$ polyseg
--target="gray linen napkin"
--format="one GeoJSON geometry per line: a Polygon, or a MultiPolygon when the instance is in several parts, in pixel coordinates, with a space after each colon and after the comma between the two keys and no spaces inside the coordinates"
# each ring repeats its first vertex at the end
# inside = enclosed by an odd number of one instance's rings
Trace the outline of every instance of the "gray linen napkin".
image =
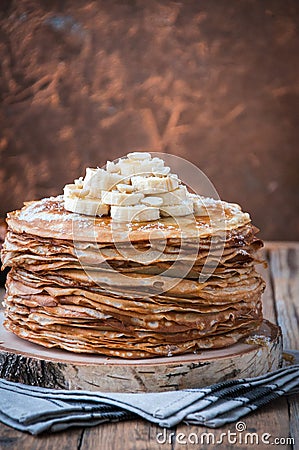
{"type": "Polygon", "coordinates": [[[214,428],[236,421],[241,417],[261,407],[272,400],[286,394],[293,394],[299,391],[299,363],[259,377],[227,381],[202,388],[158,393],[107,393],[76,390],[58,390],[20,384],[0,379],[0,421],[21,431],[25,431],[35,435],[45,431],[58,431],[74,426],[94,426],[105,422],[125,420],[140,417],[164,427],[171,427],[181,422],[189,424],[202,425],[214,428]]]}

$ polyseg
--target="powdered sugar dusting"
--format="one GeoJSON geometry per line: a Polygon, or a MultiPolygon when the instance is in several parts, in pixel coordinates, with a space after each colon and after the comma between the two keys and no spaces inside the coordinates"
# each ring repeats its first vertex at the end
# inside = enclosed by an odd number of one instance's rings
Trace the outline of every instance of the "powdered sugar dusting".
{"type": "Polygon", "coordinates": [[[89,222],[84,216],[66,211],[64,207],[63,196],[59,195],[61,196],[44,198],[38,201],[31,202],[26,205],[20,212],[19,219],[28,222],[32,222],[38,220],[47,222],[56,221],[55,226],[59,228],[63,228],[63,223],[57,223],[57,219],[59,218],[59,222],[64,222],[73,221],[80,222],[78,227],[83,228],[89,224],[89,222]]]}

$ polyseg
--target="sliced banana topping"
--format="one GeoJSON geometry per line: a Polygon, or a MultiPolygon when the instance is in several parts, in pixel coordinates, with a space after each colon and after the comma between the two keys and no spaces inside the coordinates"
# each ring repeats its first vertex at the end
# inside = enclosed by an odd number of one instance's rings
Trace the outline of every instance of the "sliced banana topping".
{"type": "Polygon", "coordinates": [[[151,154],[146,152],[132,152],[127,154],[127,158],[133,160],[150,160],[151,158],[151,154]]]}
{"type": "Polygon", "coordinates": [[[142,193],[147,194],[157,194],[164,193],[175,190],[178,187],[179,183],[178,179],[170,175],[164,177],[154,176],[150,176],[146,177],[137,175],[139,176],[131,176],[131,182],[136,191],[144,192],[142,193]]]}
{"type": "Polygon", "coordinates": [[[97,192],[103,190],[110,190],[115,187],[117,183],[124,181],[122,176],[116,173],[110,173],[100,168],[95,169],[87,168],[86,170],[86,174],[85,178],[83,182],[83,187],[89,189],[91,193],[95,193],[97,196],[97,192]]]}
{"type": "Polygon", "coordinates": [[[163,205],[160,210],[161,216],[164,217],[170,216],[175,217],[179,217],[188,215],[193,214],[194,210],[193,207],[193,203],[191,200],[187,200],[180,203],[182,204],[177,205],[165,206],[163,205]]]}
{"type": "Polygon", "coordinates": [[[180,204],[183,201],[187,200],[187,196],[188,192],[186,186],[182,185],[181,184],[178,188],[170,192],[162,193],[159,195],[163,201],[163,205],[167,206],[176,205],[180,204]]]}
{"type": "Polygon", "coordinates": [[[148,196],[149,197],[145,197],[142,201],[141,199],[141,203],[148,206],[159,207],[164,203],[160,197],[156,197],[148,196]]]}
{"type": "Polygon", "coordinates": [[[64,188],[64,201],[65,209],[72,212],[93,216],[111,215],[112,219],[119,222],[144,221],[158,220],[162,216],[185,216],[191,214],[204,214],[200,199],[189,193],[185,185],[183,185],[176,174],[171,174],[170,167],[166,166],[163,160],[157,157],[153,157],[147,152],[132,152],[117,161],[107,161],[106,169],[98,168],[87,168],[85,176],[75,180],[73,184],[67,184],[64,188]]]}
{"type": "Polygon", "coordinates": [[[134,191],[134,187],[132,186],[133,185],[120,183],[116,185],[117,190],[120,192],[128,193],[132,193],[134,191]]]}
{"type": "Polygon", "coordinates": [[[106,166],[106,168],[107,172],[112,173],[120,173],[120,170],[118,165],[111,161],[107,161],[106,166]]]}
{"type": "Polygon", "coordinates": [[[193,203],[194,213],[197,216],[204,216],[208,215],[208,209],[206,203],[205,205],[204,197],[202,197],[198,195],[190,193],[189,192],[188,196],[193,203]]]}
{"type": "Polygon", "coordinates": [[[82,188],[83,186],[83,177],[81,177],[79,178],[74,180],[74,184],[79,188],[82,188]]]}
{"type": "Polygon", "coordinates": [[[74,184],[68,184],[66,185],[65,185],[63,189],[64,193],[64,196],[71,196],[74,190],[75,191],[79,191],[79,188],[74,184]]]}
{"type": "Polygon", "coordinates": [[[153,175],[158,176],[164,175],[168,175],[170,172],[170,167],[166,166],[165,167],[157,168],[156,167],[153,171],[153,175]]]}
{"type": "Polygon", "coordinates": [[[144,197],[145,196],[141,193],[122,193],[116,190],[112,190],[114,191],[102,191],[102,202],[105,204],[109,205],[130,206],[138,204],[144,197]]]}
{"type": "Polygon", "coordinates": [[[64,197],[64,206],[67,211],[73,212],[90,216],[101,216],[108,215],[109,211],[109,207],[101,202],[102,201],[98,199],[88,198],[64,197]]]}
{"type": "Polygon", "coordinates": [[[157,171],[161,170],[164,166],[164,161],[160,160],[154,161],[155,158],[151,160],[139,160],[123,159],[119,160],[118,165],[119,166],[121,175],[126,176],[139,175],[139,174],[144,176],[149,175],[157,171]]]}
{"type": "Polygon", "coordinates": [[[89,191],[88,189],[84,189],[75,184],[66,184],[64,188],[64,195],[68,196],[69,197],[77,197],[82,198],[86,197],[89,193],[89,191]]]}
{"type": "Polygon", "coordinates": [[[160,213],[159,208],[151,207],[144,205],[136,205],[134,206],[111,206],[111,215],[112,219],[118,222],[136,222],[151,221],[156,220],[160,218],[160,213]]]}

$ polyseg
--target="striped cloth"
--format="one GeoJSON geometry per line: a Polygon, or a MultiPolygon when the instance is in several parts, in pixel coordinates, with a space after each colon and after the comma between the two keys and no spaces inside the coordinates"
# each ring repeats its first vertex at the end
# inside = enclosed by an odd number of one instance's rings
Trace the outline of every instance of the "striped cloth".
{"type": "Polygon", "coordinates": [[[293,365],[259,377],[226,381],[203,388],[157,393],[107,393],[73,390],[57,390],[15,383],[0,379],[0,421],[12,427],[35,435],[45,431],[55,432],[75,426],[94,426],[110,421],[115,422],[140,417],[164,427],[172,427],[181,422],[194,425],[202,425],[213,428],[219,427],[235,421],[275,399],[283,395],[293,395],[299,392],[299,364],[293,365]]]}

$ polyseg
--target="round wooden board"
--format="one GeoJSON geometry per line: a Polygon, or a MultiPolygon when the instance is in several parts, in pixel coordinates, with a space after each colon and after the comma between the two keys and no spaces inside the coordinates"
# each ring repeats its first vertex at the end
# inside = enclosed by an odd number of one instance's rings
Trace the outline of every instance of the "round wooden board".
{"type": "Polygon", "coordinates": [[[2,324],[4,318],[2,313],[0,325],[0,377],[9,380],[28,384],[55,388],[96,390],[104,392],[155,392],[200,387],[228,379],[244,377],[254,377],[276,369],[281,365],[282,355],[282,342],[280,329],[268,321],[264,321],[259,331],[246,342],[240,342],[227,348],[214,350],[205,350],[198,354],[191,354],[142,360],[127,360],[84,354],[78,354],[56,349],[48,349],[24,340],[5,330],[2,324]]]}

